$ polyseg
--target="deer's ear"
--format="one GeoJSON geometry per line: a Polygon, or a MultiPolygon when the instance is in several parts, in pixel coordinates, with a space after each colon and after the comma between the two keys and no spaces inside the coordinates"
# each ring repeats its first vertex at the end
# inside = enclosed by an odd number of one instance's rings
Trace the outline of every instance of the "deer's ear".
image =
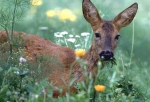
{"type": "Polygon", "coordinates": [[[131,23],[131,22],[135,16],[138,8],[138,5],[139,4],[135,3],[133,4],[122,12],[117,16],[114,18],[114,22],[118,27],[119,28],[126,26],[131,23]]]}
{"type": "Polygon", "coordinates": [[[95,26],[102,21],[101,20],[101,19],[98,12],[96,8],[92,3],[90,0],[83,0],[82,4],[83,14],[85,18],[91,25],[91,26],[95,26]]]}

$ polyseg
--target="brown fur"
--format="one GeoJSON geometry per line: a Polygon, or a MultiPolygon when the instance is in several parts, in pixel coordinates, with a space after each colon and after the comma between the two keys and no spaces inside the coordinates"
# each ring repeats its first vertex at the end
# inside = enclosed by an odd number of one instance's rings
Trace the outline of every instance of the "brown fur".
{"type": "MultiPolygon", "coordinates": [[[[91,25],[93,29],[94,33],[98,33],[101,37],[98,38],[94,37],[91,47],[83,57],[83,60],[87,62],[87,69],[88,73],[92,73],[92,75],[96,75],[97,71],[96,67],[99,59],[99,54],[103,51],[109,51],[114,52],[118,42],[119,41],[114,38],[119,34],[119,30],[123,27],[127,25],[131,22],[135,15],[138,7],[136,3],[132,5],[128,8],[122,12],[114,19],[110,21],[102,20],[97,10],[90,0],[84,0],[83,3],[83,13],[85,18],[91,25]]],[[[62,64],[62,68],[53,68],[52,72],[49,73],[47,77],[48,77],[50,82],[51,82],[56,86],[60,88],[63,88],[63,91],[61,95],[65,95],[66,92],[68,92],[68,87],[70,80],[70,67],[75,60],[76,57],[73,50],[67,47],[60,46],[53,43],[43,38],[41,38],[35,35],[31,35],[23,33],[20,33],[24,40],[26,55],[27,56],[33,61],[35,61],[37,55],[46,56],[51,56],[55,55],[57,56],[57,60],[62,64]]],[[[71,71],[72,78],[76,78],[75,83],[80,81],[84,81],[84,77],[83,74],[82,69],[79,63],[76,62],[72,68],[72,73],[71,71]]],[[[1,31],[0,34],[0,44],[1,44],[7,41],[6,31],[1,31]]],[[[56,97],[60,95],[58,91],[53,89],[54,97],[56,97]]],[[[76,90],[73,85],[70,88],[70,92],[74,92],[76,90]]],[[[15,31],[15,36],[18,35],[17,31],[16,33],[15,31]]]]}

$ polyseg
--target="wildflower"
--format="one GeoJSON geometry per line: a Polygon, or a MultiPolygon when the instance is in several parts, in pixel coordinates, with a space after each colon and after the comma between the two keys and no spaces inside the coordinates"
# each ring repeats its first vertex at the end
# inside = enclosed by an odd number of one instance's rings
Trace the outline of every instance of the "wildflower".
{"type": "Polygon", "coordinates": [[[73,43],[75,42],[75,39],[74,38],[70,38],[66,40],[73,43]]]}
{"type": "Polygon", "coordinates": [[[74,36],[70,34],[69,37],[73,37],[74,36]]]}
{"type": "Polygon", "coordinates": [[[55,35],[53,36],[58,37],[63,37],[63,35],[59,32],[57,32],[53,34],[55,35]]]}
{"type": "Polygon", "coordinates": [[[84,56],[85,52],[85,50],[83,49],[77,49],[79,50],[75,50],[75,55],[79,57],[80,57],[84,56]]]}
{"type": "Polygon", "coordinates": [[[28,60],[24,59],[26,58],[20,57],[19,62],[22,63],[26,62],[28,60]]]}
{"type": "Polygon", "coordinates": [[[56,14],[57,13],[53,10],[49,10],[46,12],[46,16],[51,18],[55,16],[56,14]]]}
{"type": "Polygon", "coordinates": [[[30,1],[31,5],[35,6],[39,6],[42,5],[42,0],[32,0],[30,1]]]}
{"type": "Polygon", "coordinates": [[[59,13],[58,15],[60,20],[63,21],[67,20],[74,21],[76,20],[76,16],[71,12],[72,11],[68,9],[64,9],[60,12],[59,13]]]}
{"type": "Polygon", "coordinates": [[[81,46],[82,45],[78,44],[76,45],[74,46],[77,47],[81,46]]]}
{"type": "Polygon", "coordinates": [[[81,32],[81,36],[89,36],[91,34],[87,32],[83,32],[82,34],[81,32]]]}
{"type": "Polygon", "coordinates": [[[24,75],[27,75],[28,72],[27,71],[23,71],[19,72],[20,71],[14,71],[14,73],[18,75],[22,78],[26,76],[24,75]]]}
{"type": "Polygon", "coordinates": [[[75,21],[76,20],[76,16],[73,14],[71,14],[69,20],[71,21],[75,21]]]}
{"type": "Polygon", "coordinates": [[[97,92],[103,92],[104,91],[106,87],[103,85],[95,85],[94,87],[97,92]]]}
{"type": "Polygon", "coordinates": [[[41,92],[43,94],[45,94],[46,93],[44,88],[41,92]]]}
{"type": "Polygon", "coordinates": [[[81,38],[79,37],[81,36],[77,35],[74,37],[81,38]]]}
{"type": "Polygon", "coordinates": [[[68,32],[64,31],[59,34],[64,35],[68,34],[68,32]]]}
{"type": "Polygon", "coordinates": [[[19,71],[14,71],[15,74],[19,75],[19,71]]]}

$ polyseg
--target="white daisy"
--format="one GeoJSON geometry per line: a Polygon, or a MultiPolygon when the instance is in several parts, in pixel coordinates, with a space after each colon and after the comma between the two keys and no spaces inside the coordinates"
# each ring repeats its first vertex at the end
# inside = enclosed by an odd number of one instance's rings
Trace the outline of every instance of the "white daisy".
{"type": "Polygon", "coordinates": [[[66,40],[73,43],[75,42],[75,39],[74,38],[70,38],[66,40]]]}
{"type": "Polygon", "coordinates": [[[87,32],[83,32],[82,34],[81,32],[81,36],[89,36],[91,34],[87,32]]]}

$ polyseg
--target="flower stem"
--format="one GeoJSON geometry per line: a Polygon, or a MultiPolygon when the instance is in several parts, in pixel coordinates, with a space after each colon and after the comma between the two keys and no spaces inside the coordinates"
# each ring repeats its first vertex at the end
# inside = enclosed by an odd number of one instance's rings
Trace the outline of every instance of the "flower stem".
{"type": "Polygon", "coordinates": [[[134,29],[134,19],[133,22],[133,26],[132,37],[132,41],[131,52],[129,65],[131,65],[133,55],[134,45],[134,32],[135,34],[134,29]]]}

